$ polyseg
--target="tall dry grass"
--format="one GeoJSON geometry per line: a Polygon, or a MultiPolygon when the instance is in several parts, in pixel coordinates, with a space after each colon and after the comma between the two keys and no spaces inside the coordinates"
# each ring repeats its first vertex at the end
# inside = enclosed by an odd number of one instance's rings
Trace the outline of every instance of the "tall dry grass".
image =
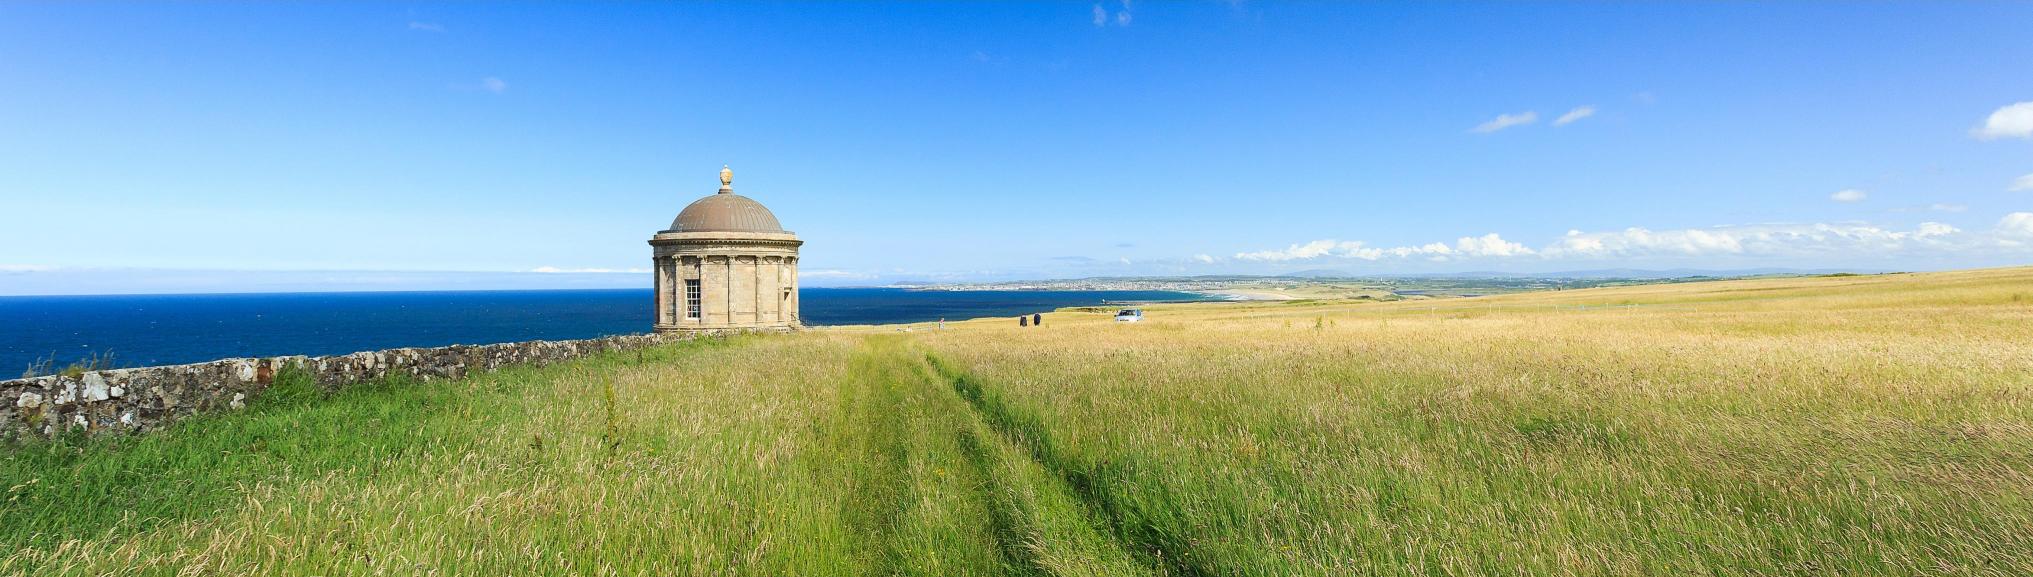
{"type": "Polygon", "coordinates": [[[1055,460],[1074,475],[1106,480],[1098,505],[1197,559],[1195,570],[1211,574],[2033,574],[2033,288],[2033,271],[2015,269],[1944,274],[1749,281],[1374,304],[1302,303],[1153,307],[1146,323],[1120,326],[1100,314],[1061,313],[1035,331],[994,323],[922,336],[925,347],[999,398],[1002,408],[1050,433],[1055,460]]]}

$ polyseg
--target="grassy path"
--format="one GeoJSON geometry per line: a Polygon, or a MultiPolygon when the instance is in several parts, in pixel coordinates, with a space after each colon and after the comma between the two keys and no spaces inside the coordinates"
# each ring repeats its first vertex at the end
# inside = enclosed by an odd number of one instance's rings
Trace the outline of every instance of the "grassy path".
{"type": "Polygon", "coordinates": [[[990,482],[971,462],[954,434],[963,424],[938,391],[927,386],[907,363],[900,363],[901,344],[891,339],[875,338],[863,343],[850,362],[848,393],[842,398],[850,429],[840,453],[863,455],[845,477],[859,496],[848,511],[848,525],[877,545],[862,551],[864,574],[913,575],[996,575],[1013,562],[1003,555],[992,527],[980,522],[991,515],[980,489],[990,482]]]}
{"type": "Polygon", "coordinates": [[[1087,545],[1113,554],[1107,561],[1112,574],[1122,574],[1133,566],[1153,567],[1156,573],[1196,577],[1216,574],[1194,557],[1188,543],[1146,522],[1112,495],[1107,486],[1109,473],[1073,466],[1054,447],[1052,437],[1036,417],[1004,402],[1000,395],[984,389],[977,379],[930,353],[924,358],[938,377],[966,402],[973,415],[995,433],[993,442],[1001,449],[1000,460],[1023,463],[1015,467],[1040,474],[1018,476],[1034,489],[1047,492],[1026,503],[1012,503],[1012,508],[1031,513],[1020,518],[1077,520],[1085,523],[1056,527],[1027,526],[1033,535],[1049,532],[1063,533],[1066,539],[1091,543],[1110,541],[1113,546],[1087,545]],[[1048,513],[1037,510],[1039,498],[1053,500],[1056,506],[1048,513]],[[1104,519],[1109,530],[1105,535],[1095,531],[1096,521],[1104,519]],[[1132,553],[1136,562],[1127,562],[1132,553]]]}
{"type": "Polygon", "coordinates": [[[1075,575],[1133,575],[1152,574],[1106,531],[1100,513],[1092,509],[1046,463],[1035,460],[1027,442],[1002,425],[998,415],[979,411],[980,405],[927,364],[924,355],[896,336],[866,338],[850,372],[877,401],[878,413],[864,413],[862,420],[869,428],[863,438],[893,440],[884,448],[868,452],[879,465],[894,472],[870,502],[871,531],[888,531],[888,562],[874,567],[879,574],[1075,575]]]}

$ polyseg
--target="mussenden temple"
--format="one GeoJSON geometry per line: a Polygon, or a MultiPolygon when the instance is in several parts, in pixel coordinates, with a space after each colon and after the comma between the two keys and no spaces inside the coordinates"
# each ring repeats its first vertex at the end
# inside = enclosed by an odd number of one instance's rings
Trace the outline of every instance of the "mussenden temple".
{"type": "Polygon", "coordinates": [[[683,332],[726,329],[787,330],[800,327],[797,284],[798,251],[802,242],[792,233],[783,229],[774,215],[758,201],[732,192],[732,170],[722,167],[719,192],[700,198],[684,208],[670,226],[648,240],[654,251],[656,321],[654,327],[657,332],[683,332]]]}

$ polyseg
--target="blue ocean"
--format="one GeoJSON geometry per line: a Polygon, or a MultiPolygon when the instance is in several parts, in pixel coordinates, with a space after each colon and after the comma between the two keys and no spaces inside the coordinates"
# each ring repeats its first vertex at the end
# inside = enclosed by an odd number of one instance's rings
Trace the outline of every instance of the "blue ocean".
{"type": "MultiPolygon", "coordinates": [[[[652,324],[652,292],[647,289],[599,290],[391,292],[0,297],[0,379],[11,378],[43,358],[59,368],[82,357],[111,354],[117,366],[181,364],[233,357],[337,354],[391,348],[496,343],[539,339],[558,340],[647,332],[652,324]]],[[[807,288],[799,293],[806,325],[886,324],[1018,315],[1064,307],[1136,302],[1208,300],[1203,294],[1159,291],[916,291],[888,288],[807,288]]]]}

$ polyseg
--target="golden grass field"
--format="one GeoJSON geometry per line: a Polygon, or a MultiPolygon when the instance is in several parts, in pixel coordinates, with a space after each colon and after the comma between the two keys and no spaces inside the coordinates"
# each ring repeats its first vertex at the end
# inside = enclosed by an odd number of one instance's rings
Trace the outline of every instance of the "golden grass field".
{"type": "Polygon", "coordinates": [[[2033,575],[2033,267],[1962,272],[1713,282],[1394,302],[1311,301],[1153,305],[1144,324],[1116,324],[1105,312],[1059,311],[1032,329],[999,318],[933,325],[840,328],[699,342],[441,383],[389,382],[326,394],[289,382],[242,413],[203,417],[151,436],[0,447],[0,574],[612,575],[2033,575]]]}

